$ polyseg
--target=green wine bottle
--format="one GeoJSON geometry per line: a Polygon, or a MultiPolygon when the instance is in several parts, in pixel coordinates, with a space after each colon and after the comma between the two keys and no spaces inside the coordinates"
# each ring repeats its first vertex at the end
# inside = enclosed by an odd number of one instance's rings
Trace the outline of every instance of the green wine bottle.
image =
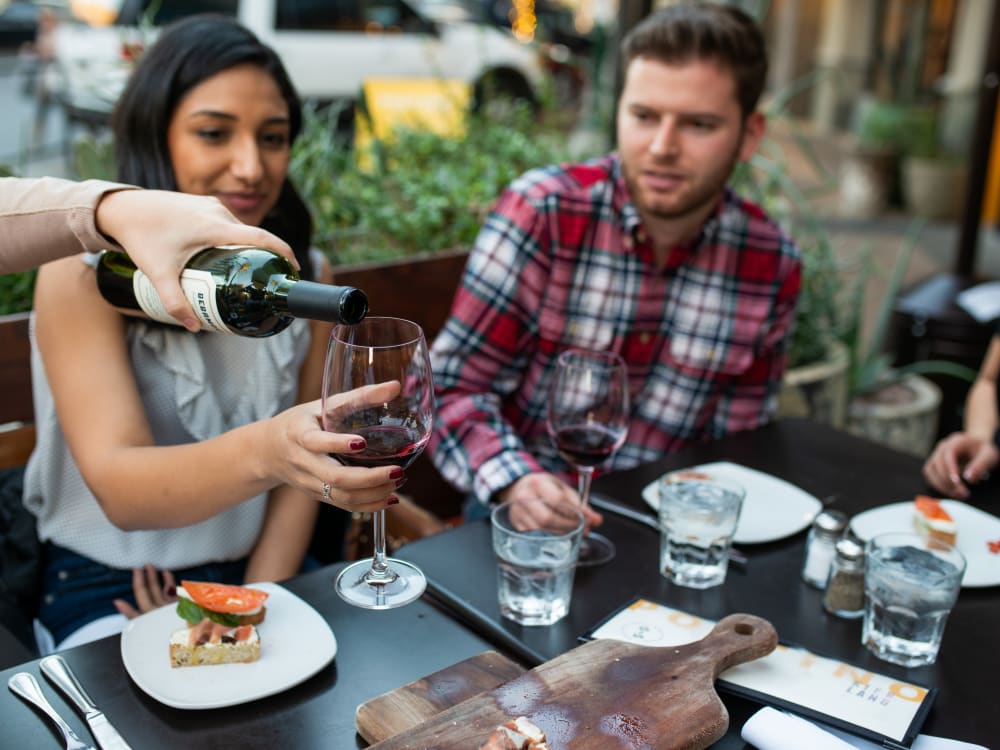
{"type": "MultiPolygon", "coordinates": [[[[265,249],[247,246],[221,246],[208,248],[200,252],[189,261],[180,278],[182,288],[204,329],[251,337],[263,337],[273,335],[285,329],[295,317],[299,317],[354,325],[364,319],[368,311],[367,296],[358,288],[324,284],[300,280],[292,264],[284,257],[265,249]]],[[[148,277],[121,251],[105,250],[99,259],[96,273],[98,289],[108,302],[121,309],[140,312],[157,321],[177,325],[181,324],[168,314],[148,277]]]]}

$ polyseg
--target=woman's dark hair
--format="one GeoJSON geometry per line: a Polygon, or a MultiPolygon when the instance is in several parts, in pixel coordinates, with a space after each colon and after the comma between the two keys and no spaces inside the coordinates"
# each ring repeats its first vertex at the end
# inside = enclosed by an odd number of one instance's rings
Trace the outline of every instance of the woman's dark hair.
{"type": "MultiPolygon", "coordinates": [[[[236,66],[249,63],[259,66],[274,79],[288,107],[290,123],[290,139],[294,141],[302,127],[302,112],[299,98],[278,55],[251,32],[232,19],[214,15],[195,15],[170,25],[142,57],[119,100],[112,116],[118,179],[122,182],[152,189],[177,190],[176,176],[170,160],[167,135],[170,122],[182,97],[190,90],[212,76],[236,66]]],[[[290,244],[300,264],[303,277],[310,278],[313,270],[309,258],[312,224],[309,210],[287,176],[276,204],[261,225],[290,244]]]]}
{"type": "Polygon", "coordinates": [[[727,67],[734,76],[737,96],[744,118],[755,110],[766,81],[768,61],[764,38],[760,28],[753,18],[738,8],[714,3],[684,2],[654,12],[633,28],[622,42],[622,59],[625,70],[635,58],[647,58],[671,65],[683,64],[696,60],[713,60],[727,67]]]}

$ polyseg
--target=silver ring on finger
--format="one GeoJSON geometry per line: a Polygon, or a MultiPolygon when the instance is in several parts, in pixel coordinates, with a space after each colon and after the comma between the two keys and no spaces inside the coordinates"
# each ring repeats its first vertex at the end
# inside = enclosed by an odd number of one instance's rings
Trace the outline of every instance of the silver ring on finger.
{"type": "Polygon", "coordinates": [[[330,495],[331,489],[331,485],[327,483],[324,483],[322,489],[322,500],[329,502],[331,498],[330,495]]]}

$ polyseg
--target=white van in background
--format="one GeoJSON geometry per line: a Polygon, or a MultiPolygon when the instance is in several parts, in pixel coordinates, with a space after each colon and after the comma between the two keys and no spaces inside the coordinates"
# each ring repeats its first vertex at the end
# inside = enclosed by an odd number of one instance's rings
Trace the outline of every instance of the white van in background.
{"type": "Polygon", "coordinates": [[[535,101],[542,70],[535,46],[518,42],[511,33],[482,23],[432,21],[403,0],[160,0],[157,8],[156,0],[123,0],[115,25],[94,26],[83,23],[64,23],[56,30],[55,61],[60,76],[59,97],[71,121],[105,124],[132,68],[134,57],[154,40],[161,26],[193,13],[212,12],[233,16],[279,53],[301,97],[322,102],[356,98],[364,80],[376,77],[444,77],[466,81],[474,87],[476,103],[491,95],[535,101]],[[156,8],[150,25],[143,20],[149,6],[156,8]]]}

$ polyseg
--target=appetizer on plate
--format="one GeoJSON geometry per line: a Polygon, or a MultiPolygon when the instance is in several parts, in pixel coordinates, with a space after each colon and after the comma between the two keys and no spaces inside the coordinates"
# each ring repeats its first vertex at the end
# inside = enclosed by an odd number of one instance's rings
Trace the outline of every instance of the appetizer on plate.
{"type": "Polygon", "coordinates": [[[269,593],[253,588],[206,582],[183,581],[178,591],[177,615],[188,622],[189,627],[173,632],[169,641],[170,663],[174,667],[253,662],[260,658],[260,638],[255,626],[264,620],[266,612],[265,602],[269,593]]]}
{"type": "Polygon", "coordinates": [[[957,540],[957,527],[952,517],[941,505],[939,500],[919,494],[914,500],[914,524],[917,532],[932,542],[938,542],[954,546],[957,540]]]}

